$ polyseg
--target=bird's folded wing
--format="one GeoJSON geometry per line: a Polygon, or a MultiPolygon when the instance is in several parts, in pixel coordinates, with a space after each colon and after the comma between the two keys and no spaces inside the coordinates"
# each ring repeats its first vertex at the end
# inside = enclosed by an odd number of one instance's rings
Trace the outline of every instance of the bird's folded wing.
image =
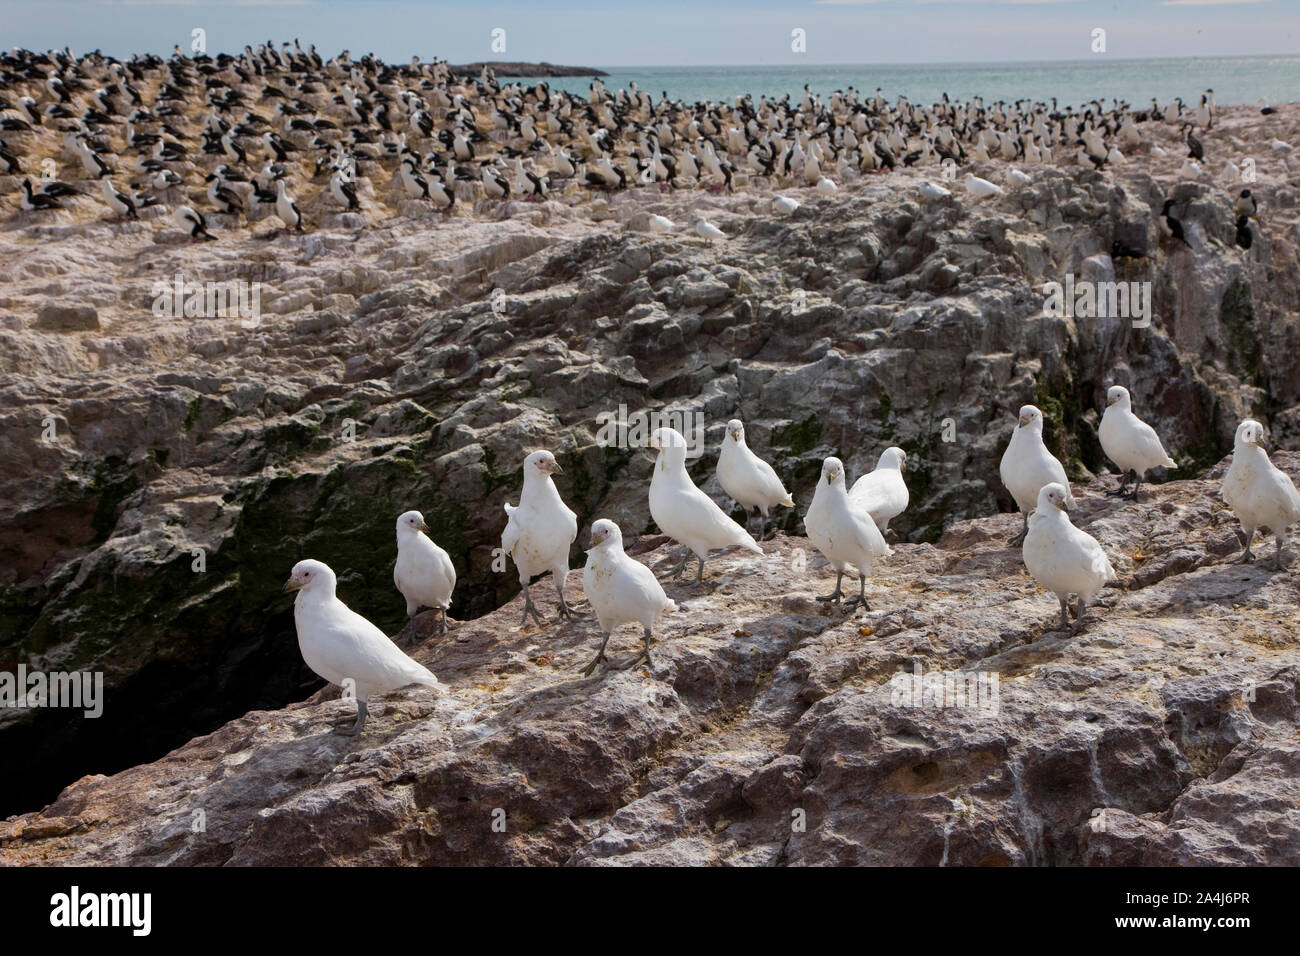
{"type": "Polygon", "coordinates": [[[1300,516],[1300,495],[1290,477],[1285,473],[1273,466],[1269,475],[1269,480],[1276,490],[1278,497],[1289,505],[1293,521],[1300,516]]]}
{"type": "Polygon", "coordinates": [[[870,517],[856,513],[852,515],[855,543],[874,557],[882,557],[893,553],[875,523],[870,517]]]}
{"type": "Polygon", "coordinates": [[[783,496],[785,492],[784,486],[774,469],[770,464],[755,456],[754,460],[760,485],[765,494],[776,496],[783,496]]]}
{"type": "Polygon", "coordinates": [[[350,678],[356,682],[358,690],[370,686],[396,687],[416,679],[416,674],[424,669],[412,661],[374,624],[347,608],[340,606],[320,619],[321,632],[312,641],[313,657],[329,672],[341,681],[350,678]]]}
{"type": "Polygon", "coordinates": [[[1099,542],[1086,532],[1071,525],[1070,541],[1072,546],[1082,558],[1085,566],[1095,573],[1101,575],[1107,580],[1114,579],[1115,574],[1113,567],[1099,542]]]}
{"type": "Polygon", "coordinates": [[[649,568],[632,558],[625,556],[619,567],[614,579],[619,589],[626,590],[626,597],[640,606],[657,607],[666,603],[666,595],[654,574],[649,568]]]}
{"type": "Polygon", "coordinates": [[[1139,420],[1136,424],[1134,439],[1135,445],[1145,459],[1153,461],[1161,461],[1170,459],[1167,454],[1158,435],[1152,426],[1139,420]]]}
{"type": "Polygon", "coordinates": [[[507,503],[505,509],[508,516],[507,524],[502,534],[502,548],[507,555],[512,552],[520,537],[522,529],[514,514],[519,510],[507,503]]]}

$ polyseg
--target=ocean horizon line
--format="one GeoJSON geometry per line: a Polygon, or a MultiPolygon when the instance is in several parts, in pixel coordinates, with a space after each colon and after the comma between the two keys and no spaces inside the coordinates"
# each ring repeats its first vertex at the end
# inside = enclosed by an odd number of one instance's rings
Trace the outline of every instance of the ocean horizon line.
{"type": "MultiPolygon", "coordinates": [[[[1029,66],[1095,64],[1099,66],[1118,63],[1185,62],[1212,60],[1245,60],[1300,59],[1300,52],[1280,52],[1267,54],[1225,54],[1166,57],[1119,57],[1111,56],[1056,59],[897,61],[855,62],[811,62],[804,64],[792,62],[741,63],[649,64],[620,65],[602,64],[589,64],[592,69],[622,73],[647,70],[693,70],[723,68],[732,69],[795,69],[801,66],[831,69],[858,69],[876,67],[943,67],[947,68],[1019,65],[1029,66]]],[[[569,64],[547,59],[526,62],[572,68],[569,64]]]]}

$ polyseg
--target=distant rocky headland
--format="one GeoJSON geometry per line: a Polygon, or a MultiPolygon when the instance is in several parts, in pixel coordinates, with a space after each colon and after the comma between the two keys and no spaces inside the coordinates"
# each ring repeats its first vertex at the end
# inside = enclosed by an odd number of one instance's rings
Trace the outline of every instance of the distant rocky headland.
{"type": "Polygon", "coordinates": [[[496,61],[488,61],[459,65],[449,65],[449,69],[454,73],[463,76],[478,76],[484,68],[490,69],[497,77],[504,78],[522,77],[535,78],[579,76],[608,76],[606,72],[595,68],[552,64],[544,61],[539,63],[496,61]]]}

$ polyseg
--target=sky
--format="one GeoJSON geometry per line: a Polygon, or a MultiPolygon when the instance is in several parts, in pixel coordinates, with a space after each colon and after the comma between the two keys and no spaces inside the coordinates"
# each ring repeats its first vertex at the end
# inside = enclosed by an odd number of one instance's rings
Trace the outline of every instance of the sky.
{"type": "Polygon", "coordinates": [[[69,46],[78,54],[95,48],[119,58],[138,52],[170,53],[175,44],[189,51],[194,29],[203,29],[207,53],[234,52],[253,42],[299,38],[327,57],[347,47],[355,57],[370,51],[390,62],[438,56],[456,63],[484,60],[539,61],[590,67],[984,62],[1090,59],[1095,29],[1105,30],[1106,55],[1121,58],[1294,54],[1300,51],[1300,0],[751,0],[745,3],[671,0],[500,0],[483,4],[331,0],[0,0],[0,44],[39,50],[69,46]],[[804,50],[795,51],[794,30],[803,30],[804,50]]]}

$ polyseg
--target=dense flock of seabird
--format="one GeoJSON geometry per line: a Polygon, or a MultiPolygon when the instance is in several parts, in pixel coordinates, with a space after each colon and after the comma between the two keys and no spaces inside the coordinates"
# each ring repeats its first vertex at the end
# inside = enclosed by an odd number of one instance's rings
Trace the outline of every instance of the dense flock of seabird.
{"type": "MultiPolygon", "coordinates": [[[[95,52],[78,58],[68,50],[39,53],[16,49],[0,58],[0,175],[8,174],[26,214],[47,214],[81,198],[102,202],[116,218],[137,219],[145,208],[160,206],[197,241],[273,215],[293,232],[318,227],[328,212],[368,212],[375,221],[402,214],[402,204],[415,201],[454,216],[462,206],[638,188],[734,190],[810,187],[826,198],[863,176],[908,167],[936,167],[941,180],[961,181],[973,200],[996,195],[1005,187],[956,169],[977,162],[1005,162],[1007,189],[1030,180],[1020,166],[1077,164],[1105,169],[1122,165],[1135,153],[1167,154],[1145,131],[1154,123],[1178,127],[1189,150],[1181,175],[1197,179],[1207,162],[1205,144],[1196,131],[1214,129],[1214,91],[1201,93],[1199,106],[1091,102],[1078,109],[1049,102],[942,101],[925,107],[848,87],[825,98],[806,89],[801,98],[745,95],[728,102],[687,103],[629,88],[612,92],[595,78],[586,97],[549,89],[547,82],[501,84],[487,68],[477,78],[458,75],[442,60],[393,66],[368,55],[354,61],[347,51],[328,60],[296,42],[247,46],[240,55],[137,55],[124,62],[95,52]]],[[[1237,208],[1239,244],[1250,245],[1254,198],[1242,189],[1237,208]]],[[[726,238],[716,226],[696,215],[689,228],[705,240],[726,238]]],[[[774,195],[772,212],[788,216],[800,203],[789,196],[774,195]]],[[[1224,182],[1239,184],[1239,168],[1226,156],[1220,160],[1224,182]]],[[[664,233],[683,228],[665,217],[651,216],[650,231],[664,233]]],[[[946,187],[929,181],[920,186],[925,199],[950,195],[946,187]]],[[[1169,202],[1163,213],[1172,235],[1182,234],[1169,202]]],[[[1271,147],[1289,152],[1290,145],[1274,139],[1271,147]]]]}
{"type": "MultiPolygon", "coordinates": [[[[1076,504],[1064,468],[1043,443],[1043,415],[1034,405],[1023,406],[1000,465],[1001,479],[1024,515],[1024,529],[1008,543],[1021,546],[1024,565],[1041,587],[1059,597],[1063,632],[1082,630],[1087,606],[1118,575],[1099,541],[1070,522],[1069,511],[1076,504]],[[1077,597],[1076,617],[1070,624],[1070,597],[1077,597]]],[[[874,565],[894,553],[886,541],[889,521],[907,509],[906,452],[893,446],[881,454],[875,468],[848,487],[846,470],[839,457],[827,457],[804,520],[807,537],[837,572],[835,590],[816,599],[850,612],[859,607],[870,612],[864,587],[874,565]],[[858,595],[846,599],[841,583],[849,571],[858,577],[858,595]]],[[[412,683],[438,687],[435,675],[409,657],[375,625],[349,609],[336,595],[334,571],[316,559],[295,564],[285,590],[297,590],[295,621],[304,660],[318,675],[349,690],[359,702],[355,721],[340,732],[357,734],[366,719],[368,697],[412,683]]],[[[581,615],[563,598],[571,547],[578,535],[577,515],[564,502],[551,476],[564,473],[552,451],[538,450],[525,457],[519,506],[507,504],[501,551],[515,563],[526,600],[520,627],[530,618],[545,627],[529,588],[536,575],[552,574],[562,620],[581,615]]],[[[694,483],[686,468],[687,441],[677,430],[659,427],[648,438],[656,457],[648,490],[649,511],[658,529],[682,547],[667,580],[678,580],[693,553],[699,561],[692,588],[704,587],[703,569],[709,552],[736,549],[763,555],[759,541],[694,483]]],[[[586,677],[608,661],[604,653],[613,632],[623,624],[640,624],[644,641],[639,654],[613,668],[622,670],[649,660],[653,629],[660,615],[678,608],[651,569],[625,552],[621,527],[608,518],[594,520],[581,585],[604,635],[597,653],[581,672],[586,677]]],[[[1222,481],[1222,497],[1241,522],[1244,538],[1243,562],[1256,559],[1250,546],[1258,529],[1267,528],[1277,538],[1276,567],[1280,569],[1288,527],[1300,520],[1300,494],[1289,477],[1271,463],[1263,446],[1263,427],[1248,419],[1236,431],[1232,463],[1222,481]]],[[[394,583],[405,601],[412,628],[422,606],[439,610],[439,633],[444,633],[457,574],[449,555],[432,540],[419,510],[399,515],[394,583]]],[[[1098,432],[1102,448],[1124,477],[1111,493],[1136,502],[1141,483],[1151,469],[1176,467],[1153,428],[1134,414],[1126,387],[1111,386],[1098,432]]],[[[715,472],[722,490],[749,514],[797,505],[772,467],[747,446],[741,420],[728,421],[715,472]]]]}

